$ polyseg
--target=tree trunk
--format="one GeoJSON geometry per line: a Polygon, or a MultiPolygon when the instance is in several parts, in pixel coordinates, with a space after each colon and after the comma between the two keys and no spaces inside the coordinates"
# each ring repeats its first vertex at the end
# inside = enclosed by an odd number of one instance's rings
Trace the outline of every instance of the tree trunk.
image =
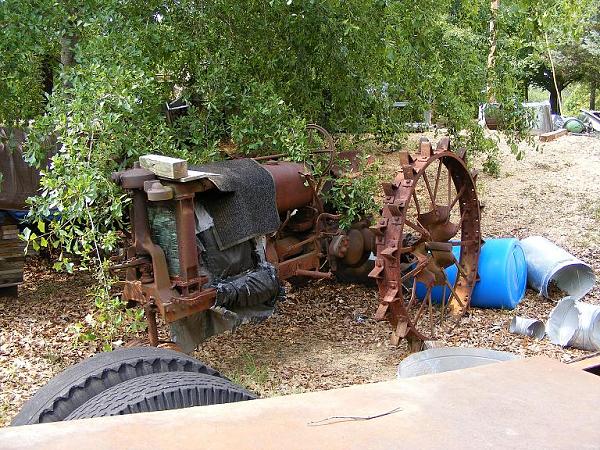
{"type": "Polygon", "coordinates": [[[550,63],[553,83],[554,83],[551,90],[551,105],[552,103],[552,91],[554,91],[556,105],[556,114],[560,114],[562,108],[561,93],[564,87],[565,86],[560,86],[557,80],[557,76],[553,58],[550,46],[547,32],[544,32],[544,36],[547,50],[550,63]]]}
{"type": "MultiPolygon", "coordinates": [[[[67,71],[75,65],[75,47],[79,39],[78,34],[74,31],[67,31],[60,37],[61,55],[60,60],[61,58],[62,69],[63,73],[67,71]]],[[[64,86],[66,88],[70,88],[71,84],[68,77],[65,77],[64,86]]]]}
{"type": "Polygon", "coordinates": [[[559,85],[558,88],[558,92],[554,86],[552,86],[552,89],[549,89],[550,93],[550,111],[554,114],[560,114],[561,112],[560,107],[559,96],[562,92],[564,88],[564,87],[559,85]]]}
{"type": "Polygon", "coordinates": [[[488,77],[487,84],[487,101],[491,104],[496,103],[496,100],[494,90],[494,85],[495,73],[494,75],[496,56],[497,34],[496,21],[499,8],[499,0],[491,0],[490,5],[490,13],[491,11],[489,27],[489,50],[487,64],[488,77]]]}
{"type": "Polygon", "coordinates": [[[560,114],[561,113],[558,100],[558,94],[556,90],[557,89],[552,88],[549,92],[550,92],[550,100],[549,98],[550,103],[551,113],[554,114],[560,114]]]}
{"type": "Polygon", "coordinates": [[[595,111],[596,107],[596,81],[594,80],[590,82],[590,105],[589,103],[590,110],[595,111]]]}
{"type": "Polygon", "coordinates": [[[47,95],[44,99],[44,104],[46,104],[50,95],[51,95],[54,87],[54,73],[50,56],[46,56],[43,61],[41,66],[43,89],[47,95]]]}

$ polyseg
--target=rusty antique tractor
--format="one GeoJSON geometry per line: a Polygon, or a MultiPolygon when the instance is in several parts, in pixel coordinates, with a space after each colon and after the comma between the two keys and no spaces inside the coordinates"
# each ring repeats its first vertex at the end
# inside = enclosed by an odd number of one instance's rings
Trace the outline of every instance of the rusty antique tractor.
{"type": "MultiPolygon", "coordinates": [[[[481,243],[478,204],[474,181],[464,162],[464,152],[452,152],[446,137],[434,149],[426,138],[420,141],[418,154],[398,153],[401,169],[393,181],[383,184],[385,196],[380,218],[372,225],[368,219],[356,223],[347,230],[340,229],[336,212],[328,209],[321,198],[329,184],[311,176],[310,163],[302,164],[278,160],[281,155],[251,159],[236,159],[187,168],[184,161],[149,155],[140,159],[141,166],[113,174],[115,179],[131,196],[132,243],[124,253],[124,258],[113,269],[125,271],[123,299],[141,304],[146,310],[151,345],[159,345],[156,318],[157,311],[170,326],[172,342],[188,353],[206,337],[270,315],[278,298],[283,295],[281,280],[333,278],[363,280],[374,279],[378,285],[380,302],[375,318],[391,322],[393,345],[406,337],[414,350],[422,340],[432,337],[447,309],[453,316],[461,316],[469,306],[471,292],[477,279],[477,266],[481,243]],[[433,304],[431,291],[435,288],[447,290],[451,296],[439,307],[433,304]],[[448,282],[443,269],[457,264],[459,276],[453,286],[448,282]],[[460,257],[454,257],[453,246],[460,246],[460,257]]],[[[309,132],[320,134],[324,145],[313,154],[327,161],[325,173],[334,177],[342,171],[339,161],[346,158],[351,171],[356,165],[351,153],[336,155],[333,139],[323,128],[310,124],[309,132]]]]}

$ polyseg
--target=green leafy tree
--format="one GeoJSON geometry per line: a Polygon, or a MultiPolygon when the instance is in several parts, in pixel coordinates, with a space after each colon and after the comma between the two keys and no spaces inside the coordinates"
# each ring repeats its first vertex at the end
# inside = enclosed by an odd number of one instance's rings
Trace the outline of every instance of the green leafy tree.
{"type": "MultiPolygon", "coordinates": [[[[27,160],[42,170],[40,195],[31,199],[31,218],[40,228],[25,235],[33,246],[52,247],[58,254],[56,268],[73,270],[72,255],[80,255],[82,264],[101,259],[118,244],[128,200],[109,178],[110,172],[126,167],[144,153],[176,155],[196,164],[226,157],[231,148],[245,155],[284,153],[292,160],[307,158],[305,123],[316,122],[337,133],[370,134],[383,141],[395,142],[406,121],[421,120],[423,110],[431,110],[436,118],[445,120],[454,134],[471,129],[469,141],[493,158],[495,153],[475,123],[477,105],[486,100],[486,86],[491,78],[496,99],[512,114],[521,100],[529,62],[544,59],[540,37],[551,19],[535,1],[502,1],[498,15],[496,64],[488,69],[490,0],[425,0],[416,5],[408,0],[212,0],[149,0],[1,0],[0,11],[0,125],[27,129],[27,160]],[[175,101],[189,106],[185,115],[165,120],[165,105],[175,101]],[[393,107],[397,101],[409,102],[404,110],[393,107]]],[[[353,218],[373,209],[371,180],[343,180],[333,190],[329,201],[353,218]]],[[[553,0],[549,10],[562,14],[566,1],[553,0]]],[[[583,9],[568,14],[572,21],[583,9]]],[[[491,159],[486,168],[497,167],[491,159]]]]}
{"type": "Polygon", "coordinates": [[[574,82],[595,77],[597,70],[593,65],[593,61],[587,58],[592,55],[585,51],[589,44],[593,43],[594,29],[600,4],[597,0],[586,0],[579,2],[568,2],[564,0],[553,0],[546,2],[533,2],[529,0],[522,0],[514,2],[504,19],[507,24],[513,24],[514,32],[510,33],[512,41],[522,49],[515,66],[525,85],[534,84],[549,91],[551,108],[554,113],[560,113],[560,95],[565,88],[574,82]]]}
{"type": "Polygon", "coordinates": [[[558,47],[556,54],[557,64],[562,72],[565,72],[570,79],[576,81],[581,81],[588,84],[590,92],[590,109],[594,110],[596,107],[596,90],[600,83],[600,1],[592,2],[590,15],[590,19],[584,22],[581,35],[570,36],[563,40],[558,47]]]}

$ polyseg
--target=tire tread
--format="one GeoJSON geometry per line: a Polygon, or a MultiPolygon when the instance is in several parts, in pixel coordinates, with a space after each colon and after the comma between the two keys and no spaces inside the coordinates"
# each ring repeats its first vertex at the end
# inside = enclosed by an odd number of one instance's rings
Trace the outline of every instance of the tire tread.
{"type": "Polygon", "coordinates": [[[199,361],[184,354],[170,350],[151,347],[133,347],[98,354],[75,365],[58,374],[39,390],[23,407],[11,422],[12,426],[60,421],[65,419],[70,413],[93,397],[114,386],[131,379],[149,374],[167,372],[184,372],[203,373],[217,377],[221,376],[218,372],[199,361]]]}
{"type": "Polygon", "coordinates": [[[195,406],[201,406],[250,400],[257,398],[245,389],[225,379],[201,373],[185,372],[164,372],[141,376],[121,383],[92,398],[72,412],[65,420],[71,420],[96,417],[100,417],[177,409],[195,406]]]}

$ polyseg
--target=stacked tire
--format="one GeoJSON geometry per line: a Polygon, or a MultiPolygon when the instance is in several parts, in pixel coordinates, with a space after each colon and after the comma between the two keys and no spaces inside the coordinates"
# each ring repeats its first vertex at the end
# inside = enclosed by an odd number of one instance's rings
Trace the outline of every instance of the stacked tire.
{"type": "Polygon", "coordinates": [[[121,349],[96,355],[77,364],[60,373],[37,392],[24,406],[11,423],[12,426],[61,421],[93,417],[98,417],[157,411],[251,400],[257,397],[229,380],[200,361],[181,353],[166,349],[150,347],[134,347],[121,349]]]}

